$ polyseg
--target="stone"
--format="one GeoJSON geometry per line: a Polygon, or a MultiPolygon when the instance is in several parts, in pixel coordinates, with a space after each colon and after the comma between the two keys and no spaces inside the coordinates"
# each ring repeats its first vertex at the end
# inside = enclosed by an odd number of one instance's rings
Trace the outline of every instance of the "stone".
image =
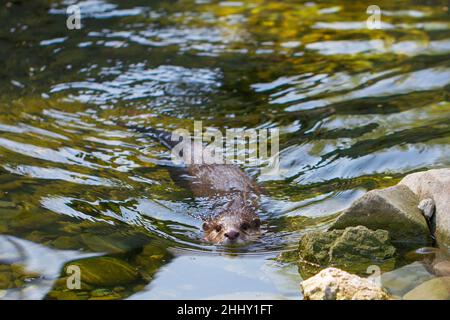
{"type": "Polygon", "coordinates": [[[113,294],[112,290],[100,288],[98,289],[94,289],[96,290],[91,291],[91,296],[94,297],[98,297],[107,296],[113,294]]]}
{"type": "Polygon", "coordinates": [[[422,283],[432,279],[434,276],[428,271],[423,263],[419,262],[414,262],[414,263],[407,265],[395,270],[381,274],[381,282],[383,287],[390,295],[398,297],[402,297],[406,293],[422,283]]]}
{"type": "Polygon", "coordinates": [[[401,185],[397,185],[389,188],[373,190],[368,192],[354,203],[340,215],[330,229],[344,229],[350,226],[362,225],[373,230],[382,229],[388,231],[393,243],[401,246],[414,244],[424,246],[431,242],[430,234],[426,220],[418,208],[419,201],[417,197],[407,186],[401,185]]]}
{"type": "Polygon", "coordinates": [[[301,288],[305,300],[389,300],[390,298],[388,294],[378,285],[372,281],[346,272],[336,268],[328,268],[323,270],[316,275],[301,283],[301,288]]]}
{"type": "Polygon", "coordinates": [[[435,207],[435,212],[432,221],[432,232],[435,234],[438,245],[444,245],[448,248],[450,248],[450,169],[436,169],[423,172],[419,172],[408,175],[400,181],[399,185],[404,185],[411,189],[416,195],[420,201],[430,198],[434,201],[435,207]]]}
{"type": "Polygon", "coordinates": [[[434,264],[433,265],[433,271],[436,275],[441,276],[450,276],[450,261],[441,261],[434,264]]]}
{"type": "Polygon", "coordinates": [[[423,214],[428,220],[432,218],[435,212],[435,205],[434,200],[433,200],[430,198],[426,198],[419,203],[418,207],[422,212],[423,214]]]}
{"type": "Polygon", "coordinates": [[[4,271],[6,272],[0,272],[0,289],[6,289],[10,288],[12,284],[14,279],[12,273],[10,272],[4,271]]]}
{"type": "Polygon", "coordinates": [[[373,231],[363,226],[349,227],[344,230],[335,230],[324,232],[311,232],[302,237],[299,243],[299,263],[302,277],[308,277],[323,267],[334,266],[360,274],[365,274],[369,266],[374,265],[383,265],[388,269],[393,268],[395,263],[394,257],[396,253],[396,249],[391,245],[388,232],[383,230],[379,230],[373,231]]]}
{"type": "Polygon", "coordinates": [[[72,291],[52,291],[47,294],[48,298],[58,300],[79,300],[79,296],[74,292],[72,291]]]}
{"type": "Polygon", "coordinates": [[[78,243],[77,239],[73,237],[61,236],[51,242],[51,245],[56,248],[61,250],[78,249],[80,248],[80,244],[78,243]]]}
{"type": "Polygon", "coordinates": [[[425,282],[421,284],[404,295],[403,299],[406,300],[450,300],[450,277],[441,277],[439,278],[435,278],[425,282]]]}
{"type": "Polygon", "coordinates": [[[70,262],[71,265],[76,265],[80,267],[81,275],[81,281],[89,284],[101,286],[113,286],[127,284],[138,279],[139,275],[137,271],[133,266],[122,260],[111,257],[104,256],[102,257],[89,258],[70,262]]]}
{"type": "Polygon", "coordinates": [[[112,295],[108,295],[97,297],[92,297],[87,300],[117,300],[123,298],[120,295],[116,294],[110,294],[112,295]]]}
{"type": "Polygon", "coordinates": [[[88,248],[94,252],[118,253],[126,252],[126,248],[122,247],[120,242],[110,237],[104,236],[100,236],[93,234],[84,233],[80,236],[83,242],[88,248]]]}

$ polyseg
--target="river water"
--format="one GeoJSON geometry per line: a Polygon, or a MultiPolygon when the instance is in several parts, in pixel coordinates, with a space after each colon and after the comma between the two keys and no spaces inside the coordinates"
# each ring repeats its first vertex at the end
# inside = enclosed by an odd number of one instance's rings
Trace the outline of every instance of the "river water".
{"type": "Polygon", "coordinates": [[[251,298],[301,299],[297,266],[276,259],[283,252],[295,249],[300,236],[308,231],[325,229],[339,213],[367,190],[393,185],[409,172],[450,166],[450,22],[447,1],[376,1],[381,10],[381,29],[368,29],[367,1],[291,1],[257,0],[239,1],[191,0],[168,1],[118,0],[55,1],[37,0],[31,1],[3,1],[0,5],[0,248],[0,295],[5,298],[66,299],[251,298]],[[203,205],[171,177],[168,164],[171,155],[161,144],[122,125],[129,122],[162,129],[190,128],[195,119],[213,128],[280,129],[280,175],[258,175],[258,168],[242,166],[264,189],[261,213],[263,234],[258,242],[234,249],[209,244],[202,240],[201,220],[194,218],[203,205]],[[67,266],[76,263],[88,270],[92,281],[77,291],[66,290],[67,266]],[[81,12],[81,29],[68,30],[66,9],[77,2],[81,12]]]}

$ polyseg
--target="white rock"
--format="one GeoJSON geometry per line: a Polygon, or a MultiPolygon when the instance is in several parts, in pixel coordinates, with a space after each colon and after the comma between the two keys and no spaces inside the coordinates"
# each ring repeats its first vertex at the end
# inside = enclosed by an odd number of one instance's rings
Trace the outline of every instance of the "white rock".
{"type": "Polygon", "coordinates": [[[423,172],[414,173],[407,176],[401,180],[400,185],[404,185],[411,189],[418,197],[420,201],[429,198],[435,201],[435,211],[433,221],[433,227],[438,244],[443,244],[450,248],[450,169],[436,169],[423,172]]]}
{"type": "Polygon", "coordinates": [[[337,268],[328,268],[323,270],[314,276],[302,282],[301,287],[305,300],[389,300],[390,298],[386,292],[376,283],[368,279],[362,278],[358,276],[350,274],[337,268]]]}

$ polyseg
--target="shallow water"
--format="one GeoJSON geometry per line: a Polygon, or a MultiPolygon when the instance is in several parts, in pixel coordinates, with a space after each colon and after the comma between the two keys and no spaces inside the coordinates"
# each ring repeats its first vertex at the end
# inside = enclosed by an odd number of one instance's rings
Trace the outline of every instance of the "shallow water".
{"type": "MultiPolygon", "coordinates": [[[[294,248],[304,232],[325,228],[339,213],[367,190],[393,185],[409,172],[450,166],[450,20],[446,1],[377,1],[382,10],[382,30],[366,29],[367,3],[362,1],[264,1],[256,0],[229,2],[208,0],[146,1],[81,0],[82,29],[67,30],[65,9],[76,1],[9,1],[0,5],[0,197],[1,268],[8,274],[0,279],[1,293],[4,298],[89,298],[96,289],[98,297],[141,299],[174,298],[302,298],[297,285],[301,281],[295,266],[276,260],[280,253],[294,248]],[[220,128],[280,128],[281,175],[259,175],[255,168],[244,167],[264,188],[262,238],[258,242],[232,250],[202,241],[201,221],[195,218],[202,205],[169,176],[169,152],[159,143],[120,125],[129,121],[164,129],[191,128],[193,120],[202,120],[205,126],[220,128]],[[106,256],[140,272],[134,275],[92,286],[73,294],[63,291],[67,265],[92,257],[106,256]]],[[[102,273],[103,264],[94,261],[93,268],[102,273]]]]}

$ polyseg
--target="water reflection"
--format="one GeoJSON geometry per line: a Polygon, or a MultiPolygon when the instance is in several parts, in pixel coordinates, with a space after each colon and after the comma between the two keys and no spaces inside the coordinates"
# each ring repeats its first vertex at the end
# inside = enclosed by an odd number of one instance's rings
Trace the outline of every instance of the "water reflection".
{"type": "Polygon", "coordinates": [[[360,2],[260,1],[133,1],[129,3],[114,0],[60,1],[35,1],[26,5],[14,0],[1,19],[0,39],[3,76],[0,80],[0,232],[21,245],[26,256],[44,263],[31,249],[61,258],[51,260],[51,280],[30,296],[14,287],[7,297],[60,298],[178,298],[249,297],[299,298],[297,274],[272,260],[279,252],[296,247],[300,235],[311,230],[325,228],[344,209],[366,190],[391,185],[410,171],[449,166],[449,116],[448,87],[450,83],[448,10],[442,2],[416,1],[399,5],[387,0],[379,3],[383,10],[382,30],[369,31],[366,27],[366,5],[360,2]],[[192,120],[204,120],[204,125],[219,128],[281,128],[281,175],[260,175],[255,168],[243,168],[265,188],[261,216],[264,234],[260,241],[231,252],[229,248],[213,246],[203,241],[198,217],[208,209],[170,176],[169,152],[159,143],[122,125],[128,123],[169,130],[192,127],[192,120]],[[120,285],[100,282],[82,290],[77,297],[66,293],[62,285],[66,276],[61,269],[71,260],[93,267],[112,260],[129,280],[120,285]],[[65,26],[66,6],[77,3],[82,9],[82,30],[68,31],[65,26]],[[100,254],[102,259],[84,261],[84,254],[100,254]],[[220,281],[220,285],[208,286],[209,281],[220,281]]]}
{"type": "Polygon", "coordinates": [[[0,235],[0,255],[1,281],[0,294],[2,299],[25,299],[32,300],[43,299],[51,288],[54,282],[59,276],[62,266],[69,261],[86,257],[93,256],[93,254],[82,253],[77,251],[59,250],[51,249],[45,246],[11,236],[0,235]]]}

